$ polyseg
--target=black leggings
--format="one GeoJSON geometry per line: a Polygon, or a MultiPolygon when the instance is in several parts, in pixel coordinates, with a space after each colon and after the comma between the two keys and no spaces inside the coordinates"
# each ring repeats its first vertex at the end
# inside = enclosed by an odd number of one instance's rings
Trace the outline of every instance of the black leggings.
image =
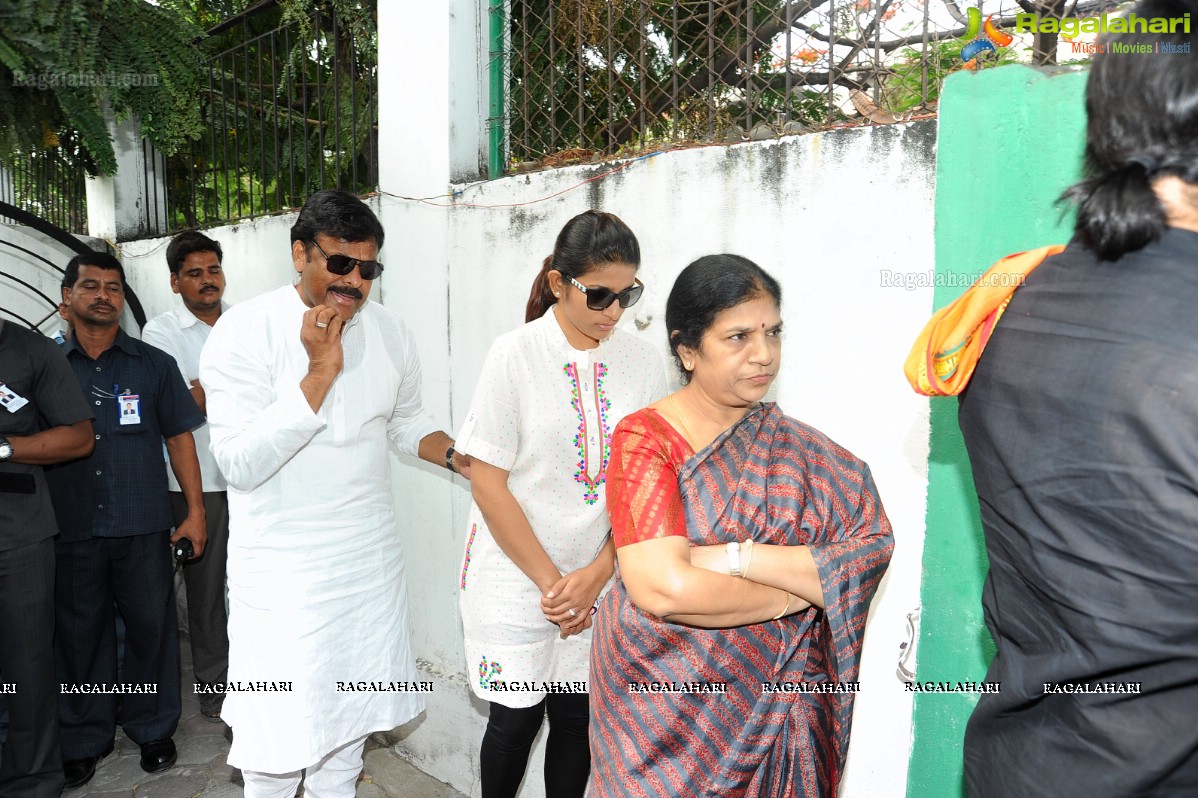
{"type": "Polygon", "coordinates": [[[480,757],[482,798],[514,798],[524,776],[531,748],[547,710],[549,725],[544,767],[545,793],[548,798],[583,798],[590,772],[590,754],[588,736],[589,703],[587,694],[550,694],[533,707],[513,708],[491,702],[489,722],[482,742],[480,757]]]}

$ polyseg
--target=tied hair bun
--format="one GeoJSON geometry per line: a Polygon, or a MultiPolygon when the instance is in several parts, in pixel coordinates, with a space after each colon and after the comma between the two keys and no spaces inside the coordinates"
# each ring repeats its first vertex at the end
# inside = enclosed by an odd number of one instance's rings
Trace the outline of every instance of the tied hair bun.
{"type": "Polygon", "coordinates": [[[1140,154],[1128,157],[1124,163],[1124,168],[1135,166],[1141,167],[1145,173],[1146,177],[1151,178],[1161,171],[1161,164],[1155,157],[1145,154],[1140,154]]]}

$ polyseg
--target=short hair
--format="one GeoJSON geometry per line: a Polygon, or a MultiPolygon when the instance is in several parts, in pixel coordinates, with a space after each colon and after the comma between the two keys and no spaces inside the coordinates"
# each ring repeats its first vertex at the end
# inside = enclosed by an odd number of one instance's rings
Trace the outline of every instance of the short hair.
{"type": "Polygon", "coordinates": [[[219,262],[223,262],[223,253],[220,243],[197,231],[185,231],[172,238],[166,251],[166,258],[171,274],[179,273],[187,256],[197,252],[214,252],[219,262]]]}
{"type": "MultiPolygon", "coordinates": [[[[1166,225],[1166,214],[1150,183],[1161,175],[1175,175],[1191,185],[1198,182],[1198,60],[1191,56],[1133,55],[1112,52],[1112,42],[1132,45],[1131,51],[1172,47],[1183,53],[1189,46],[1189,34],[1179,31],[1171,33],[1132,32],[1106,35],[1099,40],[1107,46],[1094,56],[1086,88],[1087,134],[1085,153],[1085,178],[1061,196],[1077,206],[1076,233],[1083,244],[1103,260],[1114,260],[1159,238],[1166,225]]],[[[1195,7],[1192,0],[1145,0],[1132,9],[1136,17],[1178,20],[1195,7]]]]}
{"type": "Polygon", "coordinates": [[[684,346],[697,351],[703,337],[712,326],[720,313],[747,301],[763,296],[769,296],[781,307],[781,287],[777,280],[755,263],[741,256],[729,254],[703,256],[690,264],[678,275],[667,300],[665,316],[670,348],[685,382],[689,382],[690,374],[684,366],[678,349],[684,346]]]}
{"type": "Polygon", "coordinates": [[[539,318],[557,301],[549,284],[548,271],[558,270],[564,278],[579,278],[597,266],[613,263],[619,263],[639,268],[641,257],[638,240],[629,227],[618,217],[613,214],[594,210],[588,210],[571,218],[558,234],[552,254],[545,259],[541,269],[534,281],[526,307],[526,322],[539,318]]]}
{"type": "Polygon", "coordinates": [[[315,193],[306,201],[291,229],[291,241],[313,242],[317,234],[321,234],[353,243],[373,241],[379,250],[383,248],[385,234],[383,226],[369,206],[352,193],[342,190],[323,190],[315,193]]]}
{"type": "Polygon", "coordinates": [[[61,287],[65,289],[72,289],[79,278],[80,266],[93,266],[108,271],[116,271],[119,275],[121,283],[123,289],[127,287],[124,269],[118,260],[111,254],[104,252],[90,252],[76,255],[66,265],[61,287]]]}

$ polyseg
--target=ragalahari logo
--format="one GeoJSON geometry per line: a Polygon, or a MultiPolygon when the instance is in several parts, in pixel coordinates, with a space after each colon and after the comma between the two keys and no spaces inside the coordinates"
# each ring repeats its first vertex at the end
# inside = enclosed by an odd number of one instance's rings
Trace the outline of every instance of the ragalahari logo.
{"type": "Polygon", "coordinates": [[[980,8],[975,7],[967,9],[967,29],[963,38],[968,42],[961,51],[960,56],[966,68],[973,70],[978,68],[978,56],[985,52],[997,52],[997,47],[1005,47],[1011,44],[1013,37],[997,27],[993,20],[993,15],[987,17],[983,26],[980,8]]]}

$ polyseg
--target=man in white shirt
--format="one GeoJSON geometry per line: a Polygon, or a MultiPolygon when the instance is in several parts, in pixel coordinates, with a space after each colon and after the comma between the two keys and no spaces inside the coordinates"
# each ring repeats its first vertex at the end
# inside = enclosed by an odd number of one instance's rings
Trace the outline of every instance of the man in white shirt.
{"type": "Polygon", "coordinates": [[[468,475],[469,460],[454,452],[451,439],[437,428],[421,406],[419,361],[407,327],[395,314],[367,298],[383,267],[376,259],[384,239],[383,227],[368,206],[347,191],[322,191],[308,199],[290,233],[295,282],[230,308],[214,330],[201,357],[200,380],[205,385],[213,455],[229,483],[230,684],[250,688],[228,693],[223,716],[235,732],[228,763],[242,770],[247,798],[294,795],[302,775],[309,798],[352,798],[367,735],[405,723],[423,709],[409,639],[404,565],[392,503],[388,438],[401,451],[468,475]]]}
{"type": "MultiPolygon", "coordinates": [[[[228,646],[225,590],[228,529],[227,486],[210,451],[208,425],[193,431],[200,466],[209,540],[203,556],[187,563],[183,570],[186,585],[188,622],[194,674],[202,715],[215,722],[220,720],[228,668],[228,646]]],[[[205,390],[199,379],[200,353],[216,321],[228,307],[223,301],[225,278],[222,266],[223,254],[219,243],[199,232],[190,231],[174,236],[166,251],[171,288],[182,299],[182,306],[153,318],[143,329],[142,340],[173,355],[202,413],[206,414],[205,390]]],[[[187,515],[187,506],[173,472],[167,469],[172,509],[178,525],[187,515]]]]}

